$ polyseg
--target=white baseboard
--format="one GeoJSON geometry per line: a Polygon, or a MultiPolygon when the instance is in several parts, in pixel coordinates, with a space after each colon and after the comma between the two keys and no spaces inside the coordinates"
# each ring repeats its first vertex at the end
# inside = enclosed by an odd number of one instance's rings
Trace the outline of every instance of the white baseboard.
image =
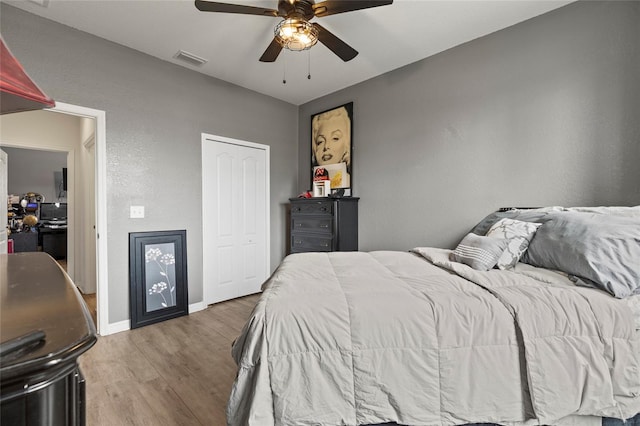
{"type": "Polygon", "coordinates": [[[197,302],[189,305],[188,310],[190,314],[196,312],[206,309],[207,305],[202,301],[201,302],[197,302]]]}
{"type": "Polygon", "coordinates": [[[101,327],[100,335],[104,336],[124,331],[130,330],[130,320],[125,320],[115,323],[109,324],[105,327],[101,327]]]}
{"type": "MultiPolygon", "coordinates": [[[[130,330],[130,320],[126,320],[115,323],[109,324],[101,329],[100,335],[104,336],[124,331],[130,330]]],[[[190,314],[196,312],[206,309],[207,305],[201,301],[189,305],[188,310],[190,314]]]]}

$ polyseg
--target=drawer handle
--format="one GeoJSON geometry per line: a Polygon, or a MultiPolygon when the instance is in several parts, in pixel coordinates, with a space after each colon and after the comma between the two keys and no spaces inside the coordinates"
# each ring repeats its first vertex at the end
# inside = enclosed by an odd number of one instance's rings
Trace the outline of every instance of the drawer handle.
{"type": "Polygon", "coordinates": [[[322,224],[321,223],[320,228],[327,228],[329,227],[328,224],[322,224]]]}
{"type": "Polygon", "coordinates": [[[328,247],[328,243],[327,242],[323,242],[322,245],[324,247],[328,247]]]}
{"type": "Polygon", "coordinates": [[[300,223],[296,223],[295,225],[296,227],[300,227],[303,225],[300,223]]]}
{"type": "Polygon", "coordinates": [[[321,209],[319,210],[326,212],[327,211],[327,207],[321,207],[321,209]]]}

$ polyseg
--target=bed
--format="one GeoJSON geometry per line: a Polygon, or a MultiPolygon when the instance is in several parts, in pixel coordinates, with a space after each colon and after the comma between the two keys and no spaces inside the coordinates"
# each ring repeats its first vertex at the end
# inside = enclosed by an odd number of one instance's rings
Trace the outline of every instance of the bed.
{"type": "Polygon", "coordinates": [[[239,368],[227,408],[228,425],[452,425],[482,423],[509,425],[609,425],[629,418],[628,425],[640,424],[640,241],[640,207],[624,208],[509,210],[483,218],[454,250],[418,247],[406,252],[391,251],[322,253],[301,253],[288,256],[264,285],[262,295],[231,351],[239,368]],[[514,244],[520,226],[528,229],[523,241],[514,244]]]}

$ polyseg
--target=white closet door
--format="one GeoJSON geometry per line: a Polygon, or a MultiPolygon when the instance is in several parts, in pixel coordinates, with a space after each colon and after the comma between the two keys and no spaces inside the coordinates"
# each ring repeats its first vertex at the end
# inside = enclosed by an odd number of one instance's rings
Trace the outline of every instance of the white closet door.
{"type": "Polygon", "coordinates": [[[220,137],[205,136],[202,143],[203,177],[203,275],[205,303],[210,304],[258,292],[268,273],[267,259],[268,249],[268,150],[264,146],[220,137]]]}

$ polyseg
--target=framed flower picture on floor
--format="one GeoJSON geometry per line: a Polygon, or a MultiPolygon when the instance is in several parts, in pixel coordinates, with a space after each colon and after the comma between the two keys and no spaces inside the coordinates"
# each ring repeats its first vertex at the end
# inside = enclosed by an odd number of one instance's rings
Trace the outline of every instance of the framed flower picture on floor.
{"type": "Polygon", "coordinates": [[[186,231],[182,230],[172,231],[138,232],[129,234],[130,304],[131,328],[136,328],[188,314],[187,260],[186,255],[186,231]]]}

